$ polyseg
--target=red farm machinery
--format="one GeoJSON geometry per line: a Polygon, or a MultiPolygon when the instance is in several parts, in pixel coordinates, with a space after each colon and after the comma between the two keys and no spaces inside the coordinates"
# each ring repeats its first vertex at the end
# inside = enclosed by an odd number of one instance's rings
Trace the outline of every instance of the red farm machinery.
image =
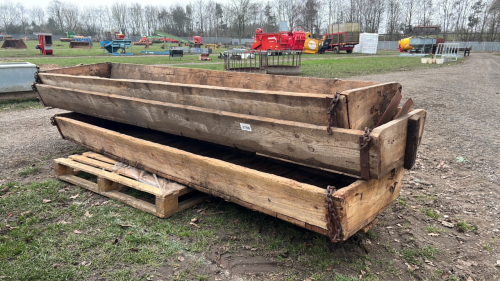
{"type": "Polygon", "coordinates": [[[287,31],[283,31],[276,33],[264,33],[262,28],[257,28],[254,42],[251,48],[254,50],[268,50],[272,51],[291,50],[302,51],[304,47],[305,37],[305,33],[303,27],[294,27],[292,32],[287,31]]]}

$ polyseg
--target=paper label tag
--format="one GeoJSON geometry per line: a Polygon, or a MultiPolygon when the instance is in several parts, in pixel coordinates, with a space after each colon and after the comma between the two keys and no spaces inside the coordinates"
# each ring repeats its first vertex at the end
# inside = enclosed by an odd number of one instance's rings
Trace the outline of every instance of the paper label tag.
{"type": "Polygon", "coordinates": [[[240,123],[240,126],[243,131],[249,131],[251,132],[252,130],[250,125],[248,124],[240,123]]]}

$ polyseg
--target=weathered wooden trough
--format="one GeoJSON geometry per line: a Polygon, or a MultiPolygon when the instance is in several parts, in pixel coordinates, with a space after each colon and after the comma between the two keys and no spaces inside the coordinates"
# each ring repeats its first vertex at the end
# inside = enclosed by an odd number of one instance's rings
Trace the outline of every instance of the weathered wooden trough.
{"type": "Polygon", "coordinates": [[[411,168],[425,123],[426,112],[418,109],[374,129],[370,134],[371,139],[365,149],[361,148],[365,127],[373,128],[393,97],[402,87],[397,83],[378,84],[370,82],[222,72],[180,68],[108,63],[103,63],[47,71],[38,74],[36,89],[44,105],[78,112],[56,116],[54,121],[63,137],[95,151],[197,189],[327,235],[334,241],[344,240],[373,221],[398,195],[401,187],[404,167],[411,168]],[[335,186],[337,191],[327,190],[327,186],[335,186]],[[332,104],[336,105],[327,113],[332,104]]]}

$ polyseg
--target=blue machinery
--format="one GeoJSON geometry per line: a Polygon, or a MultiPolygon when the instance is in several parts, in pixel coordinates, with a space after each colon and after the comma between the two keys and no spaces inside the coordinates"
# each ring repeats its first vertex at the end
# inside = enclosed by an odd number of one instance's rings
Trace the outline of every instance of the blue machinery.
{"type": "Polygon", "coordinates": [[[104,50],[113,55],[133,55],[132,50],[132,44],[131,40],[115,40],[111,41],[101,41],[101,46],[103,46],[104,50]],[[127,52],[126,48],[130,48],[130,52],[127,52]]]}

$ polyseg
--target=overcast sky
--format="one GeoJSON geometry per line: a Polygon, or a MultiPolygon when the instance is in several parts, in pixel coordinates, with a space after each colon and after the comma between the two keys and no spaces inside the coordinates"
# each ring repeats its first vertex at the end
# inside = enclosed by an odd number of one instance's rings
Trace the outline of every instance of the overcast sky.
{"type": "MultiPolygon", "coordinates": [[[[75,4],[81,7],[86,6],[93,6],[106,5],[111,6],[114,2],[118,2],[128,4],[132,3],[137,2],[144,6],[145,5],[168,6],[179,3],[183,6],[191,1],[173,0],[137,0],[115,1],[114,0],[108,1],[104,1],[88,0],[84,1],[80,0],[59,0],[63,2],[75,4]]],[[[52,0],[10,0],[11,4],[12,3],[16,3],[20,1],[24,6],[28,8],[34,5],[42,6],[45,10],[51,1],[52,0]]],[[[8,2],[9,0],[0,0],[0,3],[8,2]]],[[[226,2],[224,0],[216,2],[226,2]]]]}

